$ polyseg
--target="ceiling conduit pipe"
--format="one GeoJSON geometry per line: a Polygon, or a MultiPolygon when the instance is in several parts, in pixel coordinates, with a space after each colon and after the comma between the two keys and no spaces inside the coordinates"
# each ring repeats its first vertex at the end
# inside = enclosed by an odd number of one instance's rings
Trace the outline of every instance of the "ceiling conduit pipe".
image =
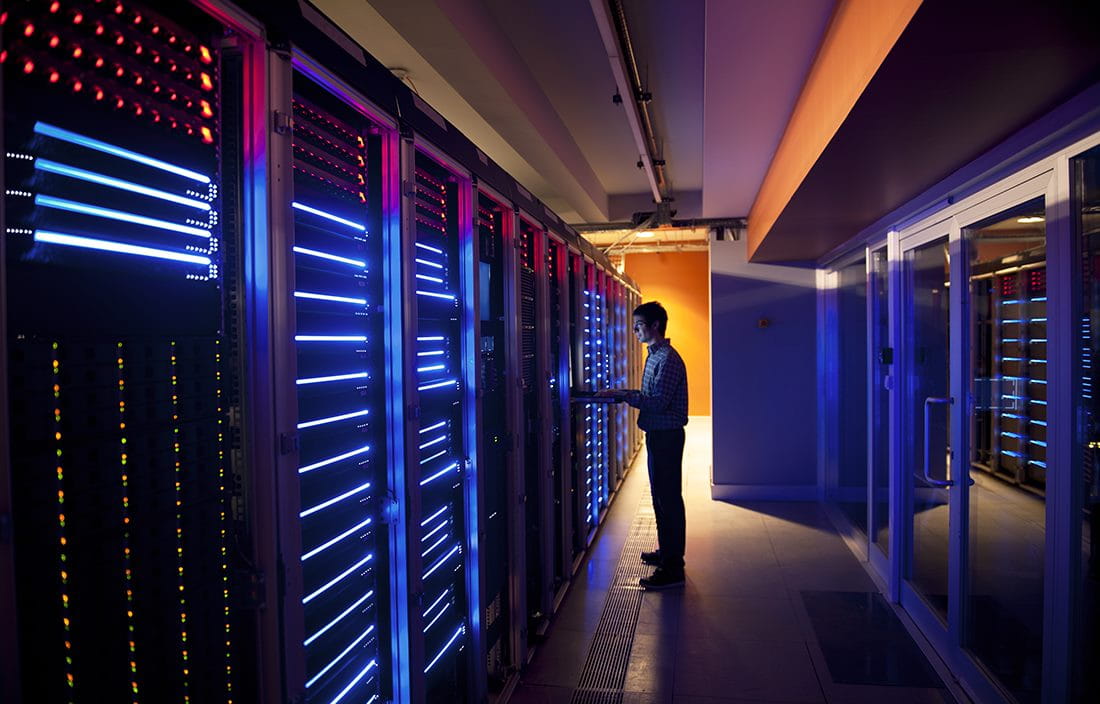
{"type": "Polygon", "coordinates": [[[625,16],[620,0],[589,0],[591,5],[611,67],[619,94],[622,98],[627,117],[639,155],[639,160],[647,176],[655,203],[661,203],[666,185],[663,160],[655,160],[656,143],[647,107],[648,95],[643,93],[625,22],[625,16]],[[608,2],[614,7],[614,18],[609,7],[608,2]],[[628,102],[628,97],[634,99],[628,102]]]}

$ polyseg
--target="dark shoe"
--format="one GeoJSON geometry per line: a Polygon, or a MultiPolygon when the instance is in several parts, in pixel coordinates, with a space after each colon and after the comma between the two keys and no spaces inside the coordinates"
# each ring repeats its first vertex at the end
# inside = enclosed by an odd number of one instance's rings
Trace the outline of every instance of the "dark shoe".
{"type": "Polygon", "coordinates": [[[638,581],[642,587],[647,590],[659,590],[684,586],[685,578],[683,572],[672,572],[659,568],[649,577],[642,578],[638,581]]]}
{"type": "Polygon", "coordinates": [[[652,566],[659,566],[661,561],[660,558],[660,550],[656,550],[651,552],[641,552],[641,560],[644,564],[652,566]]]}

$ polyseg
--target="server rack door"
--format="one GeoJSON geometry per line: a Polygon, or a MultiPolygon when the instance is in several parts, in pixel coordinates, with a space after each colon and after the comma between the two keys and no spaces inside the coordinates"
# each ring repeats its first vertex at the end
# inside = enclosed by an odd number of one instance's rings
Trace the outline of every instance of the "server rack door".
{"type": "Polygon", "coordinates": [[[469,182],[417,147],[410,181],[406,189],[415,256],[406,264],[414,294],[405,304],[415,306],[408,356],[412,366],[411,387],[414,409],[410,422],[409,471],[409,568],[412,572],[414,618],[411,626],[423,664],[413,662],[423,675],[423,700],[453,702],[458,695],[478,699],[474,692],[485,683],[476,674],[483,664],[475,657],[480,619],[477,553],[477,502],[474,464],[470,459],[477,443],[473,421],[476,361],[473,331],[473,239],[467,223],[472,222],[469,182]]]}
{"type": "Polygon", "coordinates": [[[190,5],[173,5],[170,17],[137,5],[21,3],[4,4],[4,274],[9,305],[7,325],[9,447],[13,510],[14,561],[22,680],[26,701],[218,701],[255,698],[248,648],[252,619],[243,608],[246,588],[237,578],[246,563],[239,547],[247,544],[238,486],[240,375],[236,332],[241,180],[233,170],[240,162],[240,65],[225,65],[215,43],[227,28],[190,5]]]}
{"type": "Polygon", "coordinates": [[[567,247],[552,236],[548,239],[547,262],[549,321],[549,373],[551,433],[551,476],[553,491],[553,588],[555,592],[555,608],[562,598],[570,576],[572,549],[569,528],[573,519],[573,504],[570,500],[572,489],[572,477],[568,437],[570,352],[569,341],[570,300],[567,273],[567,247]]]}
{"type": "MultiPolygon", "coordinates": [[[[572,435],[572,499],[573,503],[572,544],[574,569],[587,544],[593,522],[591,498],[592,494],[591,457],[589,441],[591,404],[571,404],[572,435]]],[[[571,307],[570,343],[572,368],[571,383],[573,388],[588,389],[591,361],[588,342],[590,329],[589,316],[591,294],[587,282],[587,265],[580,254],[570,251],[568,256],[569,264],[569,286],[573,303],[571,307]]]]}
{"type": "MultiPolygon", "coordinates": [[[[592,341],[593,369],[592,378],[593,388],[598,389],[606,388],[609,375],[609,346],[607,340],[608,332],[607,273],[593,265],[592,281],[593,299],[592,341]]],[[[611,462],[609,441],[610,411],[609,404],[596,404],[593,409],[594,424],[593,431],[593,443],[596,449],[593,459],[597,494],[595,503],[599,521],[605,516],[612,489],[611,462]]]]}
{"type": "Polygon", "coordinates": [[[518,605],[520,594],[516,573],[522,563],[522,520],[515,515],[522,486],[518,468],[517,438],[518,414],[516,393],[518,360],[515,267],[514,209],[502,198],[482,189],[477,194],[479,348],[480,364],[478,484],[479,490],[482,629],[489,691],[494,694],[500,693],[519,669],[522,649],[518,625],[523,619],[523,610],[518,605]]]}
{"type": "Polygon", "coordinates": [[[546,358],[547,345],[545,267],[541,265],[545,234],[533,221],[521,216],[519,227],[519,259],[520,305],[523,461],[524,474],[526,601],[526,629],[529,634],[545,627],[551,607],[547,562],[550,556],[549,511],[551,493],[546,466],[548,451],[545,428],[547,419],[546,358]]]}
{"type": "Polygon", "coordinates": [[[387,249],[383,232],[385,179],[383,152],[388,136],[352,105],[300,71],[294,71],[289,106],[293,121],[289,160],[293,175],[289,225],[275,246],[281,249],[289,270],[282,298],[289,306],[280,329],[289,358],[277,368],[289,375],[282,385],[289,388],[293,377],[293,398],[284,402],[293,409],[295,467],[286,494],[293,498],[282,517],[287,590],[285,607],[287,692],[311,702],[353,696],[362,701],[393,697],[394,681],[391,648],[391,537],[387,519],[390,460],[386,378],[389,366],[383,267],[387,249]]]}

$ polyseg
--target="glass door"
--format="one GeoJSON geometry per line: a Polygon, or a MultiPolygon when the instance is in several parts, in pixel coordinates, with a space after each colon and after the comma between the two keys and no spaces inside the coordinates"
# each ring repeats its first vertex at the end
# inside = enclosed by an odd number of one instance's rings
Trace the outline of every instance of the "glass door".
{"type": "Polygon", "coordinates": [[[950,293],[952,237],[944,225],[903,240],[901,257],[902,291],[903,300],[899,350],[902,357],[901,392],[903,506],[908,533],[903,564],[902,602],[912,611],[933,614],[932,629],[946,633],[953,591],[950,587],[950,534],[958,519],[952,517],[949,477],[949,427],[955,404],[951,392],[951,357],[950,352],[952,319],[950,293]]]}
{"type": "Polygon", "coordinates": [[[900,324],[894,335],[899,357],[899,452],[902,541],[900,594],[902,605],[955,671],[984,699],[1024,702],[1042,702],[1047,505],[1047,340],[1046,238],[1044,182],[1048,174],[992,196],[933,226],[900,239],[900,324]]]}

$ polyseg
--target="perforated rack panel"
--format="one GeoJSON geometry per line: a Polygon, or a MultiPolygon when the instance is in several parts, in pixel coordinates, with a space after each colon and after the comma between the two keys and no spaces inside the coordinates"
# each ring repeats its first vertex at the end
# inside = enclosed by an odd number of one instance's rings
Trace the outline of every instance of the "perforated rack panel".
{"type": "Polygon", "coordinates": [[[173,6],[171,19],[131,3],[85,2],[6,2],[3,9],[6,265],[9,307],[10,405],[20,651],[27,701],[229,701],[249,699],[239,649],[248,636],[241,626],[238,589],[229,413],[237,388],[234,341],[225,331],[236,311],[227,306],[224,251],[222,222],[222,80],[219,54],[211,44],[223,28],[187,5],[173,6]]]}
{"type": "Polygon", "coordinates": [[[1002,383],[1000,410],[993,421],[996,432],[993,442],[997,470],[1019,483],[1045,488],[1046,474],[1047,383],[1046,378],[1047,319],[1046,266],[1029,266],[1018,272],[994,276],[994,300],[996,321],[994,358],[1002,383]]]}
{"type": "Polygon", "coordinates": [[[349,697],[365,702],[386,696],[390,680],[389,577],[388,535],[381,509],[387,486],[387,459],[384,378],[384,341],[380,185],[381,180],[380,143],[369,121],[306,78],[295,75],[293,105],[294,237],[295,289],[293,297],[296,321],[297,379],[301,556],[307,701],[326,702],[349,697]]]}
{"type": "Polygon", "coordinates": [[[512,486],[509,457],[508,388],[506,372],[508,342],[505,330],[504,280],[505,214],[509,210],[488,195],[479,192],[477,210],[480,271],[480,294],[481,425],[479,431],[482,465],[481,518],[484,536],[481,545],[483,619],[482,623],[490,685],[498,689],[503,686],[509,669],[517,665],[511,647],[511,595],[509,584],[512,563],[509,540],[513,504],[508,500],[512,486]]]}
{"type": "Polygon", "coordinates": [[[429,701],[449,701],[458,692],[466,692],[467,668],[464,653],[469,636],[467,618],[469,604],[464,571],[468,520],[464,486],[467,468],[464,428],[466,416],[463,389],[463,338],[467,322],[461,304],[462,265],[458,223],[458,183],[448,171],[419,151],[415,161],[415,222],[417,322],[415,346],[419,417],[418,488],[422,515],[415,518],[423,566],[422,578],[425,672],[429,701]]]}

